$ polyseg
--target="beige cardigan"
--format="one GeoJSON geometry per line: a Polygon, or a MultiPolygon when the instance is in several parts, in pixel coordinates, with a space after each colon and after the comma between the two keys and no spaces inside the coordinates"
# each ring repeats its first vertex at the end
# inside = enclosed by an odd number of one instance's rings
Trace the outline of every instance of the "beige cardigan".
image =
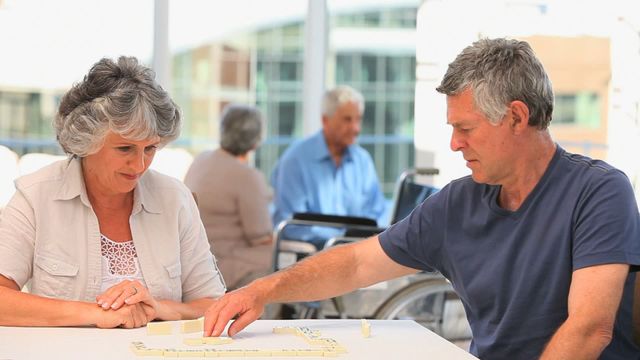
{"type": "Polygon", "coordinates": [[[216,254],[219,266],[230,289],[235,288],[258,276],[266,274],[271,267],[272,245],[257,245],[257,241],[272,233],[272,226],[268,208],[272,193],[263,176],[259,171],[241,162],[237,158],[221,149],[204,152],[196,157],[185,177],[185,184],[197,195],[198,205],[212,251],[216,254]]]}
{"type": "MultiPolygon", "coordinates": [[[[88,199],[83,179],[80,159],[60,161],[16,180],[16,193],[0,216],[0,274],[15,281],[20,288],[31,278],[31,292],[37,295],[70,300],[93,301],[100,292],[102,272],[99,223],[88,199]]],[[[197,207],[189,190],[177,180],[147,169],[134,190],[134,203],[130,221],[133,238],[144,279],[152,295],[157,298],[184,302],[204,297],[217,297],[225,293],[225,285],[210,252],[197,207]]]]}

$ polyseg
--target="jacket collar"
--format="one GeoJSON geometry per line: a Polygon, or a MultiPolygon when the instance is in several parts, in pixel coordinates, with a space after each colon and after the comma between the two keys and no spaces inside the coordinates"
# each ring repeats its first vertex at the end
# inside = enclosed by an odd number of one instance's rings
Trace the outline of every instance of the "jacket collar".
{"type": "MultiPolygon", "coordinates": [[[[56,200],[70,200],[79,196],[84,205],[91,207],[86,190],[82,169],[82,163],[80,158],[75,157],[68,160],[66,167],[63,171],[62,182],[60,187],[55,197],[56,200]]],[[[156,197],[149,189],[147,184],[148,180],[148,173],[145,173],[139,180],[137,185],[134,190],[134,202],[132,212],[132,216],[143,209],[148,212],[157,214],[161,213],[161,208],[156,197]]]]}

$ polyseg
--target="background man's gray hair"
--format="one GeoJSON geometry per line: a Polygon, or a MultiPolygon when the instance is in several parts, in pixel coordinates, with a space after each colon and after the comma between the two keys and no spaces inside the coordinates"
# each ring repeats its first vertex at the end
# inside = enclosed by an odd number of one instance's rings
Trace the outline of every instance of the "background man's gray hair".
{"type": "Polygon", "coordinates": [[[225,107],[221,116],[220,129],[220,147],[233,155],[243,155],[257,147],[261,139],[262,129],[263,117],[259,111],[251,106],[232,104],[225,107]]]}
{"type": "Polygon", "coordinates": [[[523,102],[528,106],[530,114],[529,125],[546,130],[552,118],[554,96],[551,83],[543,66],[527,42],[509,39],[481,39],[463,50],[450,65],[437,91],[447,95],[456,95],[468,88],[472,89],[475,105],[494,125],[500,123],[505,114],[508,105],[511,101],[518,100],[523,102]]]}
{"type": "Polygon", "coordinates": [[[150,69],[138,63],[136,57],[123,57],[115,61],[104,58],[93,65],[89,72],[80,83],[75,84],[63,97],[53,123],[57,140],[65,152],[74,156],[83,157],[96,152],[102,147],[107,133],[112,131],[129,140],[140,140],[158,137],[162,147],[179,136],[181,127],[181,117],[179,109],[167,93],[155,80],[155,73],[150,69]]]}
{"type": "Polygon", "coordinates": [[[338,107],[344,104],[352,102],[357,103],[359,108],[360,114],[363,114],[364,110],[364,99],[362,94],[350,86],[345,85],[341,85],[325,92],[322,101],[322,115],[329,117],[334,115],[338,107]]]}

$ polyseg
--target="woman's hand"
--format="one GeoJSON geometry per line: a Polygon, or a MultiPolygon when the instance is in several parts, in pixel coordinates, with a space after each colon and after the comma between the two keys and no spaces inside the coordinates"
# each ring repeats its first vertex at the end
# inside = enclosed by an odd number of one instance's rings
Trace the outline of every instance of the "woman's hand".
{"type": "Polygon", "coordinates": [[[151,319],[155,318],[158,312],[159,303],[151,295],[147,288],[142,285],[138,280],[125,280],[107,289],[103,294],[98,295],[96,298],[97,304],[105,310],[117,310],[126,305],[134,305],[139,303],[143,303],[153,311],[153,316],[151,319]]]}
{"type": "Polygon", "coordinates": [[[128,328],[136,328],[144,326],[149,322],[154,319],[155,315],[153,308],[143,303],[138,303],[131,305],[126,305],[122,306],[117,309],[103,309],[98,315],[96,325],[99,328],[113,328],[117,327],[128,328]]]}

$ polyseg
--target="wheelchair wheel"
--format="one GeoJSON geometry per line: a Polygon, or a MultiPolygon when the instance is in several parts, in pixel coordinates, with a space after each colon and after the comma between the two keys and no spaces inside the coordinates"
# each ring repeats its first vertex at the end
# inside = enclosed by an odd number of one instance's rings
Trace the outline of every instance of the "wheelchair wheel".
{"type": "Polygon", "coordinates": [[[377,319],[402,319],[413,320],[435,332],[441,336],[446,337],[443,331],[443,326],[446,301],[458,299],[451,285],[443,278],[438,279],[429,279],[416,282],[411,284],[397,292],[384,302],[376,312],[374,317],[377,319]]]}

